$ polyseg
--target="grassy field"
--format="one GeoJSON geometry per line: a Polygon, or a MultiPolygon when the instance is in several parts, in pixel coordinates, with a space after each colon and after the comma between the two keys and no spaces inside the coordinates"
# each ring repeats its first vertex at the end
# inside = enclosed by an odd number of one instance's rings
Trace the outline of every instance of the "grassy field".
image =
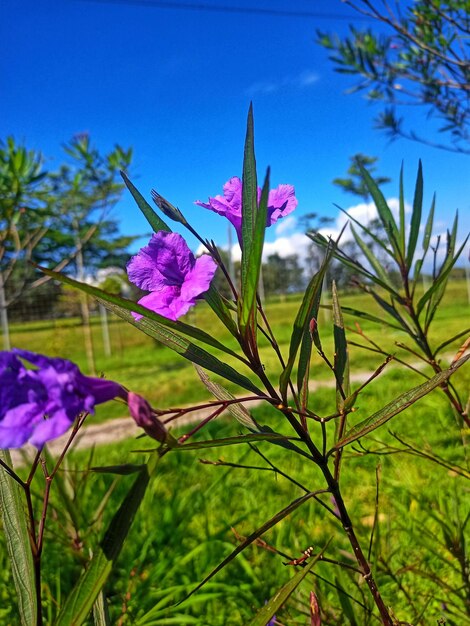
{"type": "MultiPolygon", "coordinates": [[[[135,328],[111,315],[110,330],[112,349],[111,357],[104,356],[102,331],[99,319],[93,319],[92,331],[97,371],[146,397],[155,406],[165,408],[208,399],[207,391],[200,383],[192,365],[135,328]]],[[[11,339],[14,346],[70,359],[78,363],[85,373],[89,373],[85,354],[82,328],[76,319],[11,325],[11,339]]],[[[431,338],[436,344],[470,326],[470,312],[466,285],[463,281],[450,284],[442,307],[436,317],[431,338]]],[[[292,326],[300,301],[299,296],[292,296],[283,301],[270,301],[266,306],[267,315],[283,354],[287,355],[292,326]]],[[[185,320],[203,329],[231,348],[236,349],[236,344],[205,304],[200,302],[185,320]]],[[[361,320],[361,327],[365,333],[397,356],[414,359],[395,346],[395,341],[408,341],[402,332],[361,320]]],[[[351,371],[372,371],[384,360],[372,352],[350,346],[351,371]]],[[[370,297],[359,294],[340,295],[342,305],[380,315],[380,310],[370,297]]],[[[265,369],[275,385],[280,374],[279,363],[271,348],[261,339],[261,354],[265,369]]],[[[327,354],[332,354],[332,323],[329,311],[323,308],[319,317],[319,330],[327,354]]],[[[106,407],[98,407],[97,420],[122,415],[122,405],[109,403],[106,407]]],[[[313,355],[312,378],[321,380],[330,377],[317,355],[313,355]]],[[[236,359],[218,354],[221,359],[250,376],[236,359]]],[[[355,319],[347,315],[344,322],[354,328],[355,319]]],[[[458,349],[458,341],[446,350],[458,349]]],[[[351,331],[348,339],[359,340],[351,331]]]]}
{"type": "MultiPolygon", "coordinates": [[[[251,616],[293,575],[293,568],[284,564],[311,545],[318,549],[330,542],[325,556],[353,566],[349,545],[332,516],[316,502],[307,503],[263,536],[268,545],[253,545],[223,570],[201,591],[180,605],[176,605],[237,545],[237,535],[246,536],[303,493],[247,446],[169,454],[162,460],[157,479],[151,484],[115,570],[106,586],[112,624],[144,626],[161,625],[236,626],[248,624],[251,616]],[[221,460],[234,466],[201,463],[201,457],[214,463],[221,460]],[[272,546],[286,557],[271,551],[272,546]]],[[[390,430],[421,451],[442,456],[446,468],[409,454],[364,454],[359,445],[348,449],[342,473],[343,491],[362,545],[370,545],[371,557],[384,598],[401,619],[415,625],[444,623],[448,626],[470,624],[469,589],[465,547],[469,483],[457,471],[465,464],[460,433],[442,392],[436,391],[389,422],[390,430]],[[379,497],[376,511],[377,472],[379,476],[379,497]],[[371,539],[375,516],[380,520],[371,539]]],[[[132,477],[93,473],[90,468],[125,462],[136,463],[146,456],[135,451],[149,446],[143,438],[70,455],[54,486],[44,556],[46,623],[50,624],[132,481],[132,477]]],[[[103,358],[100,325],[93,324],[97,368],[110,377],[147,396],[155,406],[174,406],[208,397],[191,366],[131,327],[115,320],[111,325],[114,353],[110,359],[103,358]]],[[[357,574],[332,563],[320,562],[278,615],[279,625],[308,625],[308,593],[316,591],[322,608],[322,625],[377,625],[365,585],[357,585],[357,574]]],[[[39,323],[12,327],[12,339],[15,346],[69,357],[86,369],[79,326],[68,320],[51,326],[39,323]]],[[[355,419],[361,420],[400,393],[424,380],[417,374],[391,367],[361,395],[355,419]]],[[[438,317],[433,340],[438,343],[468,326],[468,301],[464,284],[453,284],[438,317]]],[[[317,468],[301,457],[264,442],[258,448],[274,466],[311,490],[323,487],[317,468]]],[[[270,302],[266,309],[284,355],[287,351],[290,331],[299,300],[291,297],[285,302],[270,302]]],[[[5,549],[0,550],[0,623],[15,625],[14,591],[5,549]]],[[[223,417],[200,432],[198,438],[222,437],[240,433],[240,424],[223,417]]],[[[382,360],[371,353],[351,347],[352,371],[372,371],[382,360]]],[[[395,351],[400,335],[365,322],[362,326],[366,333],[395,351]]],[[[230,344],[223,331],[215,326],[203,306],[198,306],[190,321],[230,344]]],[[[312,408],[321,414],[334,404],[335,390],[325,388],[314,392],[312,408]]],[[[378,453],[384,444],[401,447],[386,428],[361,443],[378,453]]],[[[276,411],[269,406],[255,409],[256,419],[280,431],[286,430],[276,411]]],[[[318,323],[325,349],[332,354],[331,321],[327,310],[323,310],[318,323]]],[[[358,295],[343,296],[341,304],[378,313],[370,301],[358,295]]],[[[280,370],[266,345],[261,352],[268,373],[275,382],[280,370]]],[[[470,367],[464,367],[455,376],[455,384],[464,391],[470,389],[470,367]]],[[[326,379],[327,374],[315,359],[311,378],[326,379]]],[[[123,411],[117,403],[97,417],[104,420],[123,411]]],[[[319,440],[319,431],[312,430],[314,440],[319,440]]]]}

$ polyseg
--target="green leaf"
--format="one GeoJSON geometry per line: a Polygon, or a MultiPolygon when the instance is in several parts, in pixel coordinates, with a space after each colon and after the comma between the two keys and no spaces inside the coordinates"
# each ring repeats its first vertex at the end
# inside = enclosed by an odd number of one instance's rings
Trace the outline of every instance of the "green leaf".
{"type": "Polygon", "coordinates": [[[349,307],[343,306],[342,309],[343,312],[353,316],[380,324],[382,324],[394,329],[403,330],[402,326],[397,326],[399,325],[392,324],[384,319],[374,316],[364,311],[359,310],[349,307]]]}
{"type": "Polygon", "coordinates": [[[422,212],[423,192],[423,186],[422,165],[420,160],[419,162],[418,170],[413,203],[413,207],[411,219],[406,258],[406,264],[407,268],[411,268],[412,265],[420,230],[422,212]]]}
{"type": "Polygon", "coordinates": [[[274,526],[311,498],[313,497],[314,493],[308,493],[303,496],[295,500],[288,505],[246,538],[207,576],[190,593],[186,599],[190,597],[200,589],[249,545],[250,545],[274,526]]]}
{"type": "Polygon", "coordinates": [[[339,578],[335,576],[335,584],[339,600],[343,611],[345,616],[348,620],[350,626],[359,626],[358,622],[357,622],[353,606],[347,594],[340,583],[339,578]]]}
{"type": "Polygon", "coordinates": [[[118,510],[112,519],[100,544],[96,549],[90,562],[65,602],[54,626],[79,626],[85,621],[114,566],[146,491],[148,485],[156,470],[159,459],[158,455],[153,455],[145,467],[139,473],[118,510]]]}
{"type": "MultiPolygon", "coordinates": [[[[455,256],[454,256],[449,249],[445,260],[440,270],[438,275],[433,282],[431,286],[422,296],[417,305],[417,313],[420,315],[428,301],[432,298],[438,303],[443,294],[442,288],[445,288],[450,272],[464,249],[469,238],[468,234],[455,256]],[[436,299],[435,294],[441,297],[436,299]]],[[[426,317],[429,317],[429,312],[427,312],[426,317]]]]}
{"type": "Polygon", "coordinates": [[[358,164],[367,187],[373,199],[377,209],[379,217],[387,234],[391,248],[400,256],[399,243],[400,238],[396,223],[394,219],[391,211],[387,204],[386,200],[375,181],[360,162],[358,164]]]}
{"type": "MultiPolygon", "coordinates": [[[[316,330],[317,322],[315,318],[311,317],[309,324],[308,332],[305,332],[302,338],[298,363],[297,380],[297,387],[301,409],[304,411],[308,408],[309,389],[310,367],[312,348],[313,343],[312,336],[316,330]],[[312,324],[314,328],[312,331],[312,324]]],[[[305,418],[300,421],[305,422],[305,418]]]]}
{"type": "Polygon", "coordinates": [[[275,442],[276,440],[286,442],[292,439],[281,434],[273,432],[269,433],[257,433],[241,435],[218,439],[214,439],[188,443],[179,445],[177,448],[178,451],[204,449],[229,446],[250,443],[256,443],[262,441],[268,441],[275,442]]]}
{"type": "Polygon", "coordinates": [[[388,286],[389,292],[393,287],[390,282],[390,278],[385,270],[383,265],[375,255],[368,244],[361,239],[358,235],[354,229],[352,225],[350,225],[350,229],[357,244],[370,264],[374,270],[378,278],[384,283],[388,286]]]}
{"type": "MultiPolygon", "coordinates": [[[[191,337],[226,353],[238,359],[243,360],[243,358],[238,354],[217,340],[211,335],[197,328],[179,321],[174,321],[160,315],[130,300],[114,294],[109,293],[101,289],[88,284],[77,281],[65,275],[43,267],[37,266],[41,271],[55,279],[74,288],[84,292],[97,299],[105,306],[116,313],[118,309],[141,314],[146,319],[153,320],[155,329],[161,329],[164,334],[165,327],[174,330],[191,337]]],[[[139,329],[144,324],[144,320],[139,320],[136,324],[133,317],[130,315],[125,318],[139,329]]]]}
{"type": "Polygon", "coordinates": [[[402,258],[405,258],[405,235],[406,231],[405,214],[405,199],[404,195],[403,172],[403,161],[400,169],[399,190],[399,225],[400,239],[399,239],[401,254],[402,258]]]}
{"type": "Polygon", "coordinates": [[[430,210],[426,224],[424,233],[422,246],[423,248],[423,259],[426,254],[429,248],[430,241],[432,233],[434,219],[435,205],[436,198],[435,194],[434,194],[430,210]]]}
{"type": "Polygon", "coordinates": [[[431,297],[429,300],[425,318],[425,331],[427,331],[433,319],[439,305],[444,295],[449,277],[451,271],[465,247],[470,235],[468,235],[459,249],[454,256],[456,236],[456,230],[455,228],[450,238],[450,242],[448,244],[447,257],[439,273],[438,278],[434,281],[430,291],[432,291],[431,297]]]}
{"type": "Polygon", "coordinates": [[[241,279],[243,284],[247,282],[247,275],[249,272],[249,255],[243,255],[243,248],[250,245],[253,239],[255,229],[257,210],[257,184],[256,163],[254,149],[254,131],[253,110],[252,103],[250,105],[247,122],[247,127],[244,151],[244,156],[242,182],[242,246],[241,279]]]}
{"type": "Polygon", "coordinates": [[[265,626],[275,614],[286,602],[291,595],[313,568],[317,562],[320,556],[320,554],[310,559],[306,566],[302,568],[282,587],[278,591],[265,605],[256,615],[253,620],[249,621],[249,626],[265,626]]]}
{"type": "Polygon", "coordinates": [[[339,441],[335,445],[333,449],[339,449],[374,431],[393,417],[407,408],[426,395],[431,391],[442,384],[458,369],[470,358],[470,354],[458,360],[448,369],[440,372],[424,383],[402,394],[376,413],[362,421],[355,426],[339,441]]]}
{"type": "MultiPolygon", "coordinates": [[[[395,289],[387,283],[383,281],[378,277],[359,263],[347,257],[347,255],[339,249],[335,248],[333,251],[332,256],[343,264],[359,274],[365,277],[394,295],[396,295],[395,289]]],[[[311,233],[306,233],[309,238],[320,247],[323,249],[327,249],[330,244],[324,237],[324,236],[318,233],[313,234],[311,233]]],[[[358,222],[356,223],[373,237],[373,235],[358,222]]],[[[348,217],[354,221],[357,221],[350,216],[348,217]]],[[[389,254],[389,251],[385,248],[389,254]]]]}
{"type": "Polygon", "coordinates": [[[102,590],[99,594],[93,605],[93,616],[94,626],[111,626],[111,623],[107,605],[105,596],[102,590]]]}
{"type": "Polygon", "coordinates": [[[250,328],[252,334],[254,334],[256,329],[257,293],[261,264],[267,218],[267,209],[269,189],[269,168],[268,168],[261,195],[260,203],[257,209],[254,228],[250,240],[244,240],[242,250],[242,264],[245,264],[245,275],[242,274],[241,295],[241,307],[239,319],[239,323],[242,334],[245,334],[248,327],[250,328]]]}
{"type": "Polygon", "coordinates": [[[109,473],[119,475],[128,475],[143,471],[145,468],[145,466],[141,464],[123,464],[121,465],[91,467],[90,471],[98,473],[109,473]]]}
{"type": "MultiPolygon", "coordinates": [[[[228,391],[221,385],[212,381],[204,371],[203,369],[196,365],[195,368],[201,380],[208,390],[219,400],[234,400],[235,396],[228,391]]],[[[235,418],[240,423],[247,428],[254,431],[259,431],[259,426],[242,403],[238,403],[236,404],[231,404],[226,408],[235,418]]]]}
{"type": "Polygon", "coordinates": [[[177,334],[150,319],[142,319],[137,321],[126,311],[118,307],[108,303],[106,306],[117,315],[131,324],[135,326],[148,335],[156,339],[166,346],[182,356],[191,362],[213,372],[234,383],[256,394],[263,394],[249,379],[227,364],[221,361],[214,356],[177,334]]]}
{"type": "Polygon", "coordinates": [[[378,293],[371,289],[367,290],[373,297],[380,306],[383,309],[400,324],[401,329],[410,335],[414,336],[413,332],[408,325],[405,319],[400,315],[392,304],[390,304],[379,295],[378,293]]]}
{"type": "Polygon", "coordinates": [[[138,206],[154,231],[154,232],[163,231],[171,232],[171,230],[167,224],[161,219],[151,206],[150,206],[123,171],[121,171],[121,175],[128,189],[132,195],[138,206]]]}
{"type": "Polygon", "coordinates": [[[332,282],[332,293],[334,332],[334,367],[336,382],[336,388],[337,408],[339,412],[343,407],[343,396],[342,391],[347,398],[350,394],[349,358],[343,318],[340,305],[335,281],[332,282]]]}
{"type": "Polygon", "coordinates": [[[290,341],[289,356],[286,366],[281,374],[280,381],[280,391],[283,399],[287,404],[287,389],[292,371],[296,360],[298,350],[301,344],[304,334],[309,332],[309,325],[312,318],[317,317],[322,287],[323,281],[332,253],[332,249],[330,246],[326,252],[322,264],[318,273],[313,276],[305,292],[294,323],[290,341]]]}
{"type": "MultiPolygon", "coordinates": [[[[18,600],[18,619],[22,626],[30,626],[37,622],[37,605],[35,589],[35,574],[25,508],[22,498],[22,491],[20,486],[7,472],[4,468],[0,466],[0,508],[8,555],[12,566],[13,580],[18,600]]],[[[8,450],[0,450],[0,458],[7,466],[12,467],[11,457],[8,450]]]]}
{"type": "Polygon", "coordinates": [[[463,336],[470,334],[470,328],[467,328],[457,334],[446,340],[442,343],[435,349],[433,354],[434,358],[436,357],[438,353],[442,351],[443,348],[452,343],[463,336]]]}

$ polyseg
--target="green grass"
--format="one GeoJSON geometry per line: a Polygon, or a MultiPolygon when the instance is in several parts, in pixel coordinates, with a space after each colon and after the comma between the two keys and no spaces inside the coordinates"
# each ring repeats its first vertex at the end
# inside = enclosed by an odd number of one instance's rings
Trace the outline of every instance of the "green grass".
{"type": "MultiPolygon", "coordinates": [[[[191,599],[177,607],[176,602],[183,599],[238,543],[231,528],[245,537],[303,492],[273,472],[201,464],[199,458],[266,467],[266,463],[246,446],[203,451],[170,453],[163,459],[156,480],[151,484],[115,570],[106,586],[112,624],[149,626],[153,624],[196,624],[200,626],[237,626],[248,623],[251,615],[293,575],[293,568],[283,565],[285,559],[259,546],[251,546],[191,599]]],[[[439,576],[451,590],[462,586],[456,554],[445,545],[453,535],[458,538],[458,519],[463,520],[469,482],[441,467],[407,455],[363,456],[351,448],[345,458],[342,477],[344,495],[362,545],[369,545],[375,502],[375,470],[380,461],[381,469],[379,508],[380,526],[375,538],[372,555],[381,592],[400,618],[414,624],[417,613],[424,609],[425,624],[434,624],[445,614],[448,626],[460,626],[470,622],[464,613],[464,602],[431,579],[439,576]],[[399,575],[402,590],[386,571],[386,566],[399,575]],[[444,599],[455,616],[441,609],[444,599]],[[413,608],[405,593],[412,597],[413,608]]],[[[153,445],[142,439],[71,454],[59,476],[63,489],[54,484],[44,558],[47,623],[52,623],[57,607],[64,600],[134,477],[96,474],[89,467],[145,460],[145,455],[134,451],[153,445]]],[[[438,390],[390,422],[389,427],[420,449],[437,451],[452,464],[464,465],[459,435],[444,396],[438,390]]],[[[268,544],[295,558],[310,545],[319,548],[332,539],[327,551],[329,557],[353,564],[349,545],[336,521],[319,505],[311,501],[264,536],[268,544]]],[[[324,624],[348,624],[335,584],[370,608],[367,592],[337,566],[321,563],[278,616],[283,624],[306,624],[309,591],[314,588],[326,613],[324,624]]],[[[267,443],[258,446],[275,465],[312,490],[324,487],[317,469],[303,458],[267,443]]],[[[395,369],[364,393],[356,419],[361,419],[401,392],[406,382],[395,369]]],[[[240,425],[227,417],[207,426],[197,438],[225,437],[240,432],[240,425]]],[[[270,407],[256,409],[256,419],[286,433],[281,415],[270,407]]],[[[8,566],[4,561],[1,589],[6,607],[15,602],[8,566]]],[[[385,428],[363,443],[374,450],[381,447],[373,439],[396,444],[385,428]]],[[[317,391],[315,401],[320,408],[332,403],[334,390],[317,391]]],[[[357,612],[358,625],[377,624],[352,600],[357,612]]],[[[470,373],[467,369],[459,373],[461,385],[470,386],[470,373]]],[[[14,623],[12,610],[4,615],[2,624],[14,623]]],[[[318,441],[319,432],[312,426],[313,439],[318,441]]],[[[406,385],[418,382],[407,378],[406,385]]]]}
{"type": "MultiPolygon", "coordinates": [[[[249,623],[250,617],[294,574],[293,567],[282,564],[287,560],[258,544],[250,547],[188,601],[177,605],[237,544],[235,532],[245,537],[302,493],[300,489],[276,473],[200,463],[201,459],[267,467],[265,461],[246,445],[198,452],[172,452],[163,458],[157,478],[150,486],[119,560],[105,588],[113,624],[144,626],[163,624],[195,624],[201,626],[238,626],[249,623]]],[[[364,454],[357,444],[345,453],[341,483],[361,544],[368,547],[375,513],[376,469],[380,462],[379,525],[374,536],[371,557],[381,593],[400,619],[415,624],[435,624],[443,617],[447,626],[470,624],[462,589],[461,534],[469,481],[445,468],[407,454],[364,454]]],[[[47,625],[52,623],[134,477],[94,473],[90,467],[145,460],[145,455],[135,450],[152,446],[145,438],[70,454],[53,487],[44,554],[44,591],[47,625]]],[[[97,369],[147,397],[156,407],[175,406],[208,398],[191,365],[136,330],[115,319],[111,325],[113,357],[103,357],[100,325],[93,323],[97,369]]],[[[398,445],[389,429],[417,448],[442,456],[450,466],[465,465],[459,431],[443,394],[437,390],[361,442],[365,447],[379,453],[384,444],[398,445]]],[[[333,564],[320,563],[278,615],[282,624],[308,624],[308,592],[315,589],[323,610],[323,625],[353,624],[348,603],[355,608],[357,626],[379,623],[367,613],[371,606],[368,593],[355,574],[333,564]]],[[[348,542],[335,519],[317,503],[310,501],[266,534],[265,542],[294,558],[312,544],[318,550],[331,539],[326,556],[353,565],[348,542]]],[[[87,372],[80,327],[69,320],[50,326],[38,324],[12,326],[13,345],[71,358],[87,372]]],[[[392,367],[362,393],[350,425],[364,419],[400,393],[422,382],[422,376],[392,367]]],[[[468,303],[464,283],[451,285],[436,322],[433,340],[438,343],[468,326],[468,303]]],[[[264,442],[258,447],[275,465],[312,490],[324,487],[319,470],[302,457],[264,442]]],[[[300,302],[296,297],[282,302],[269,302],[266,309],[283,354],[287,354],[292,322],[300,302]]],[[[16,624],[15,594],[4,545],[0,543],[0,616],[2,624],[16,624]]],[[[215,324],[204,305],[198,305],[188,320],[234,348],[223,328],[215,324]]],[[[236,435],[242,427],[232,419],[222,418],[208,425],[196,438],[208,438],[236,435]]],[[[352,371],[373,371],[382,358],[351,346],[352,371]]],[[[367,322],[361,325],[365,333],[395,352],[394,342],[404,337],[367,322]]],[[[280,413],[270,406],[255,409],[256,419],[282,432],[289,432],[280,413]]],[[[335,390],[326,388],[313,392],[311,408],[322,415],[334,406],[335,390]]],[[[318,320],[325,351],[331,356],[333,350],[329,312],[322,309],[318,320]]],[[[354,294],[341,297],[341,304],[378,313],[376,306],[368,299],[354,294]]],[[[260,351],[268,373],[275,382],[281,369],[265,343],[260,351]]],[[[470,368],[466,366],[455,375],[454,384],[463,391],[470,389],[470,368]]],[[[327,379],[329,375],[316,356],[312,365],[311,379],[327,379]]],[[[118,403],[102,410],[98,420],[122,413],[118,403]]],[[[320,441],[320,429],[312,424],[313,440],[320,441]]],[[[35,493],[42,493],[38,478],[35,493]]]]}
{"type": "MultiPolygon", "coordinates": [[[[200,383],[191,363],[163,347],[134,327],[111,315],[110,331],[113,354],[109,357],[104,356],[102,332],[99,319],[93,319],[92,332],[97,372],[117,381],[132,390],[143,395],[155,406],[166,408],[202,401],[208,398],[206,390],[200,383]]],[[[17,325],[12,323],[11,333],[12,345],[52,355],[65,357],[76,362],[85,373],[89,373],[84,347],[83,330],[78,320],[55,320],[49,324],[38,322],[17,325]]],[[[449,285],[444,301],[436,317],[431,338],[435,346],[470,325],[470,311],[465,283],[456,281],[449,285]]],[[[267,316],[273,328],[282,353],[287,357],[293,321],[300,303],[299,296],[292,296],[283,301],[269,301],[266,306],[267,316]]],[[[235,350],[237,345],[204,303],[200,303],[184,320],[204,330],[235,350]]],[[[368,336],[396,355],[411,360],[416,360],[394,345],[396,340],[411,344],[401,332],[361,320],[361,327],[368,336]]],[[[350,351],[352,371],[373,371],[384,359],[365,350],[351,346],[350,351]]],[[[340,295],[341,304],[381,316],[379,308],[372,299],[362,294],[340,295]]],[[[267,373],[276,385],[281,371],[277,358],[266,341],[261,338],[261,357],[267,373]]],[[[327,354],[332,357],[331,316],[328,310],[322,309],[319,315],[319,331],[327,354]]],[[[109,403],[103,407],[98,407],[96,421],[122,416],[122,405],[109,403]]],[[[311,379],[324,379],[330,376],[318,356],[313,354],[311,379]]],[[[251,375],[236,359],[217,354],[219,358],[249,376],[251,375]]],[[[347,315],[344,322],[354,330],[354,319],[347,315]]],[[[351,331],[347,336],[351,341],[362,340],[351,331]]],[[[232,391],[239,392],[235,386],[227,385],[232,391]]],[[[460,345],[458,340],[447,351],[460,345]]]]}

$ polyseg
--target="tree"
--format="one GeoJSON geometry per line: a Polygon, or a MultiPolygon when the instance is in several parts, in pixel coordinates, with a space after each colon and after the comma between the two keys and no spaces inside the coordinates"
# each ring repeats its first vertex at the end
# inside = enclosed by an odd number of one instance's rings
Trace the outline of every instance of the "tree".
{"type": "MultiPolygon", "coordinates": [[[[347,171],[349,177],[345,178],[336,178],[331,182],[345,191],[361,197],[366,201],[370,198],[370,194],[361,172],[361,168],[367,168],[368,172],[372,175],[376,168],[377,157],[372,157],[358,153],[350,157],[351,164],[347,171]]],[[[374,180],[378,186],[390,182],[390,178],[382,176],[375,176],[374,180]]]]}
{"type": "Polygon", "coordinates": [[[63,147],[70,160],[53,173],[43,170],[43,155],[16,144],[12,137],[0,143],[0,314],[5,349],[9,349],[7,309],[25,295],[26,291],[44,285],[50,278],[36,274],[30,260],[57,270],[71,270],[82,280],[85,274],[105,265],[123,265],[128,255],[127,248],[136,237],[120,235],[117,222],[108,215],[119,198],[124,188],[119,176],[119,170],[128,168],[132,155],[132,149],[125,150],[118,146],[105,156],[91,145],[88,135],[78,135],[63,147]]]}
{"type": "Polygon", "coordinates": [[[8,307],[19,298],[32,274],[32,269],[28,262],[31,258],[34,250],[44,236],[50,215],[47,199],[47,186],[44,181],[47,174],[43,169],[43,157],[41,153],[16,144],[13,138],[9,137],[5,142],[0,141],[0,316],[4,348],[10,348],[7,311],[8,307]]]}
{"type": "Polygon", "coordinates": [[[333,53],[330,57],[339,72],[362,77],[351,91],[365,90],[369,100],[385,104],[376,121],[377,127],[385,130],[393,140],[400,136],[443,149],[470,154],[470,3],[466,0],[419,0],[403,3],[394,2],[393,6],[386,0],[380,3],[367,0],[345,0],[346,4],[362,15],[383,25],[388,32],[384,34],[373,28],[359,30],[351,26],[349,36],[343,38],[318,31],[318,42],[333,53]],[[445,143],[434,143],[419,135],[412,129],[405,127],[403,118],[397,116],[397,108],[415,105],[423,106],[429,115],[433,115],[442,121],[440,131],[451,136],[445,143]]]}
{"type": "Polygon", "coordinates": [[[268,295],[277,295],[284,296],[288,293],[294,293],[300,291],[304,286],[303,273],[303,269],[300,264],[298,255],[294,254],[283,257],[276,253],[269,256],[266,263],[263,263],[262,269],[265,293],[268,295]]]}

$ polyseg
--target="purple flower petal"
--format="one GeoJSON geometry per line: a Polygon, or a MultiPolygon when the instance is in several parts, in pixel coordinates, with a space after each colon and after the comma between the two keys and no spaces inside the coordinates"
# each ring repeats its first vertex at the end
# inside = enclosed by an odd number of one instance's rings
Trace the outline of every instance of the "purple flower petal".
{"type": "MultiPolygon", "coordinates": [[[[128,264],[128,273],[129,279],[140,287],[152,292],[137,301],[143,306],[167,318],[175,321],[189,310],[195,304],[198,297],[208,289],[217,267],[215,262],[208,254],[196,259],[188,247],[184,239],[178,233],[170,233],[161,231],[153,235],[148,246],[144,247],[128,264]]],[[[133,313],[134,318],[138,320],[142,318],[141,314],[133,313]]]]}
{"type": "MultiPolygon", "coordinates": [[[[182,300],[180,296],[180,289],[177,287],[165,287],[158,291],[152,292],[139,300],[139,304],[171,320],[176,321],[181,316],[185,314],[195,303],[182,300]]],[[[141,319],[143,315],[137,314],[133,314],[136,319],[141,319]]]]}
{"type": "Polygon", "coordinates": [[[189,271],[194,263],[194,258],[184,240],[179,234],[161,231],[152,235],[149,244],[141,249],[128,263],[127,268],[129,279],[141,289],[155,291],[166,285],[177,285],[184,279],[184,275],[189,271]]]}
{"type": "Polygon", "coordinates": [[[181,288],[181,297],[185,300],[195,303],[195,299],[208,290],[217,269],[217,265],[210,255],[204,254],[196,259],[194,267],[186,276],[183,284],[181,288]]]}
{"type": "Polygon", "coordinates": [[[268,221],[267,226],[274,224],[278,219],[287,215],[295,209],[298,203],[297,199],[295,197],[295,190],[293,186],[284,184],[277,187],[278,189],[270,190],[268,198],[268,221]]]}
{"type": "Polygon", "coordinates": [[[127,394],[121,386],[114,382],[84,376],[75,364],[65,359],[49,357],[23,350],[16,349],[10,353],[0,352],[0,448],[19,447],[28,441],[40,449],[49,440],[59,436],[65,432],[82,411],[93,412],[95,405],[116,397],[126,398],[127,394]],[[38,369],[27,369],[18,357],[34,365],[38,369]]]}
{"type": "MultiPolygon", "coordinates": [[[[211,210],[227,218],[233,225],[236,229],[239,241],[241,242],[242,212],[242,181],[237,177],[233,177],[223,186],[224,196],[209,197],[209,201],[207,204],[196,200],[195,204],[211,210]]],[[[267,227],[271,226],[274,223],[280,218],[292,212],[296,207],[298,202],[295,196],[295,190],[293,185],[279,185],[276,189],[270,190],[268,198],[267,227]]],[[[261,194],[261,189],[257,188],[257,200],[259,205],[261,194]]]]}

